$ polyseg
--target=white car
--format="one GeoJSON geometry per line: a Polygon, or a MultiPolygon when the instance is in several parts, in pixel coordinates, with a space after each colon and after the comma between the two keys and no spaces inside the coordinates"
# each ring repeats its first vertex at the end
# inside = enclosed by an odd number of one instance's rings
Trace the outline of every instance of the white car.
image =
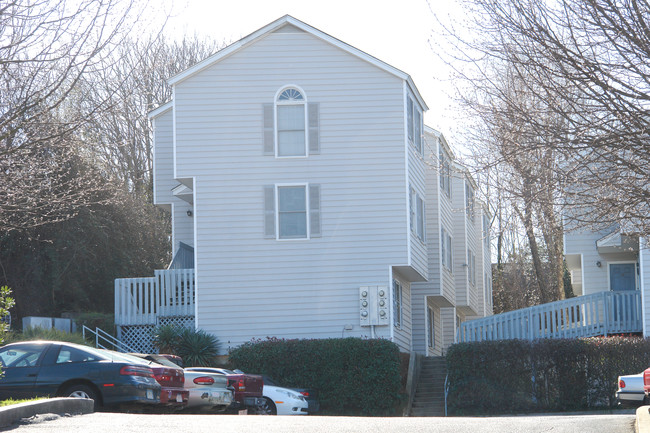
{"type": "Polygon", "coordinates": [[[306,397],[297,390],[278,386],[273,380],[266,376],[264,376],[263,396],[267,403],[259,409],[262,414],[277,415],[306,415],[310,412],[309,403],[306,397]]]}
{"type": "Polygon", "coordinates": [[[644,384],[643,373],[618,377],[618,388],[616,392],[616,397],[618,405],[636,407],[643,405],[645,402],[644,384]]]}

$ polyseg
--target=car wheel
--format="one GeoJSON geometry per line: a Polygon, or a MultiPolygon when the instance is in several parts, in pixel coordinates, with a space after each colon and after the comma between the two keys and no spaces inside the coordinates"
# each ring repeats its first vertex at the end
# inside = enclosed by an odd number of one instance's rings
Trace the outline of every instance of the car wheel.
{"type": "Polygon", "coordinates": [[[97,393],[90,386],[82,384],[76,384],[70,386],[66,388],[61,392],[61,396],[67,397],[78,398],[86,398],[94,400],[94,406],[96,409],[99,405],[99,399],[97,393]]]}
{"type": "Polygon", "coordinates": [[[263,405],[259,407],[258,412],[259,414],[266,415],[276,415],[277,413],[276,407],[274,403],[271,399],[264,397],[265,401],[263,405]]]}

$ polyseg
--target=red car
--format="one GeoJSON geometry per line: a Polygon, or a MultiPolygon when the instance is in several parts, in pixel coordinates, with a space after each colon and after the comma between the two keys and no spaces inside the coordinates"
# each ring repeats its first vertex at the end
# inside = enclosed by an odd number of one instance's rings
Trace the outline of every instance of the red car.
{"type": "Polygon", "coordinates": [[[184,388],[184,370],[170,361],[162,357],[155,358],[151,355],[139,354],[130,354],[124,356],[129,357],[133,356],[138,359],[143,359],[150,362],[149,366],[153,371],[155,379],[162,387],[160,395],[160,404],[175,409],[182,409],[186,407],[189,399],[189,390],[184,388]]]}
{"type": "Polygon", "coordinates": [[[234,398],[235,402],[231,405],[230,409],[248,409],[251,413],[256,413],[260,412],[262,407],[266,406],[266,401],[263,396],[263,380],[262,376],[243,373],[221,368],[203,367],[190,367],[185,370],[192,371],[222,374],[226,376],[228,381],[228,386],[233,388],[234,392],[234,398]]]}

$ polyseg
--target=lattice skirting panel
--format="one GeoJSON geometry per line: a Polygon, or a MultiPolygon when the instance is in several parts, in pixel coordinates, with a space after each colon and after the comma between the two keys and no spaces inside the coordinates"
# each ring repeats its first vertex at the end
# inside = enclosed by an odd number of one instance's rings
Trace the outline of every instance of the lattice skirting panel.
{"type": "Polygon", "coordinates": [[[157,318],[157,325],[136,325],[118,326],[118,339],[125,344],[134,350],[139,353],[157,353],[157,349],[153,346],[153,341],[155,330],[157,326],[166,325],[175,325],[181,327],[193,327],[194,323],[194,316],[170,316],[166,317],[161,317],[157,318]]]}

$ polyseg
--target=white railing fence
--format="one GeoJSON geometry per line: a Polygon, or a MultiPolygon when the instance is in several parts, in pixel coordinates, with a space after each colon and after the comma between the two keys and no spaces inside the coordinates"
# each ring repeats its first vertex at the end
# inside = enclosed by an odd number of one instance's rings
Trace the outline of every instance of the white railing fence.
{"type": "Polygon", "coordinates": [[[641,296],[638,290],[633,291],[611,291],[582,296],[495,315],[462,323],[458,331],[458,342],[512,339],[523,339],[532,340],[540,338],[574,338],[613,334],[642,332],[641,296]]]}
{"type": "Polygon", "coordinates": [[[115,279],[115,324],[119,326],[155,324],[159,316],[194,316],[195,288],[194,269],[171,269],[169,270],[155,270],[155,277],[115,279]]]}

